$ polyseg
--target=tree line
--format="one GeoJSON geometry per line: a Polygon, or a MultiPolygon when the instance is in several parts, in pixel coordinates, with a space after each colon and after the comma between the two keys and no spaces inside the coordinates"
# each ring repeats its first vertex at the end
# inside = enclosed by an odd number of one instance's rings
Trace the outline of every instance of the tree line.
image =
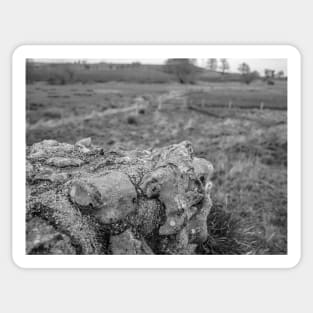
{"type": "MultiPolygon", "coordinates": [[[[250,84],[253,80],[261,79],[271,85],[275,83],[275,79],[286,79],[283,71],[276,72],[272,69],[265,69],[262,76],[258,71],[250,69],[250,65],[244,62],[239,65],[238,70],[240,77],[235,73],[230,71],[230,66],[229,61],[225,58],[218,59],[214,58],[205,59],[205,66],[198,66],[198,62],[197,59],[190,59],[178,58],[174,59],[167,59],[163,67],[161,66],[160,71],[155,71],[154,75],[158,75],[161,80],[164,81],[165,72],[172,75],[167,75],[167,80],[174,78],[181,84],[192,84],[201,79],[201,75],[204,77],[201,73],[205,73],[204,68],[209,71],[220,73],[221,80],[227,79],[232,76],[228,75],[226,79],[226,74],[231,74],[236,76],[235,80],[238,81],[238,77],[243,83],[250,84]]],[[[90,80],[99,80],[104,73],[106,73],[113,78],[111,71],[103,72],[102,69],[92,72],[88,63],[79,61],[78,65],[82,65],[88,73],[76,73],[75,68],[70,64],[59,64],[48,69],[47,79],[48,83],[55,84],[65,84],[69,82],[73,82],[77,80],[74,76],[83,76],[82,79],[88,78],[90,80]]],[[[42,74],[45,72],[41,69],[36,69],[35,62],[29,58],[26,63],[26,82],[31,83],[38,80],[38,74],[42,74]]],[[[135,63],[129,64],[129,68],[136,69],[139,75],[140,73],[145,74],[145,71],[141,71],[140,69],[142,65],[138,62],[133,62],[135,63]]],[[[122,72],[118,74],[123,77],[127,74],[122,72]]],[[[111,77],[106,77],[105,81],[109,80],[111,77]]],[[[143,75],[142,80],[146,77],[143,75]]]]}
{"type": "MultiPolygon", "coordinates": [[[[165,67],[167,72],[175,75],[180,83],[190,83],[194,82],[194,78],[195,74],[201,70],[200,67],[197,67],[197,59],[168,59],[165,63],[165,67]]],[[[210,58],[206,60],[205,68],[210,71],[219,72],[224,76],[230,69],[230,64],[226,58],[216,59],[218,58],[210,58]]],[[[253,81],[257,79],[261,79],[261,74],[255,70],[251,70],[250,65],[244,62],[238,65],[238,71],[240,74],[242,82],[249,84],[253,81]]],[[[283,71],[278,71],[276,74],[276,71],[272,69],[265,69],[262,79],[270,85],[274,84],[274,79],[282,79],[286,76],[283,71]]]]}

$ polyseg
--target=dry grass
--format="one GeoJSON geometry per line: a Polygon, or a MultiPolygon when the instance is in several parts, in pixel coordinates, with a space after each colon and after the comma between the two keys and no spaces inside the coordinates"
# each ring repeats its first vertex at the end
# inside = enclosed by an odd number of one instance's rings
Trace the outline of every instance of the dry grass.
{"type": "Polygon", "coordinates": [[[201,89],[212,102],[215,96],[225,99],[232,94],[256,103],[266,94],[271,100],[271,110],[245,109],[230,109],[223,107],[214,108],[216,116],[212,116],[188,109],[184,104],[185,97],[181,85],[150,85],[112,83],[63,86],[51,86],[40,84],[28,85],[27,100],[27,119],[29,126],[35,125],[40,120],[45,121],[35,128],[30,127],[27,133],[28,145],[47,138],[73,143],[78,139],[85,137],[92,137],[93,142],[109,149],[121,147],[127,149],[143,149],[162,146],[185,140],[191,141],[197,156],[206,158],[214,164],[215,172],[213,179],[214,186],[212,190],[214,206],[208,220],[210,235],[208,241],[199,249],[198,253],[215,254],[283,254],[287,252],[287,116],[285,110],[274,110],[276,105],[286,108],[286,88],[281,85],[268,86],[257,83],[247,87],[239,83],[220,83],[188,87],[189,95],[201,89]],[[126,109],[133,105],[137,96],[142,96],[148,103],[145,113],[136,115],[136,123],[129,123],[128,119],[131,115],[126,109]],[[62,119],[52,119],[51,127],[47,127],[46,114],[52,109],[62,112],[62,119]],[[165,94],[164,100],[161,111],[157,109],[159,96],[165,94]],[[111,115],[99,114],[116,108],[119,113],[111,115]],[[48,94],[60,95],[60,98],[48,98],[48,94]],[[87,120],[81,117],[91,115],[87,120]],[[58,126],[52,127],[56,121],[58,126]],[[96,114],[90,115],[93,110],[96,114]]]}

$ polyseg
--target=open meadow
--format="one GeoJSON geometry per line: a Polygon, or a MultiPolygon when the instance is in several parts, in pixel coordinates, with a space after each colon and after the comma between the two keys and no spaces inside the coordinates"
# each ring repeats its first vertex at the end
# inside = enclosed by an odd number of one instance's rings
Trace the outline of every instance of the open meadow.
{"type": "Polygon", "coordinates": [[[198,253],[213,254],[287,254],[287,81],[277,81],[273,86],[258,80],[249,85],[238,82],[203,82],[192,85],[173,83],[149,84],[118,82],[52,85],[42,81],[27,85],[26,107],[27,111],[27,146],[45,139],[55,139],[61,142],[73,143],[82,138],[91,137],[93,142],[106,150],[123,149],[149,149],[189,140],[193,145],[196,155],[208,159],[213,163],[215,170],[212,193],[214,206],[208,220],[210,232],[208,241],[198,249],[198,253]]]}

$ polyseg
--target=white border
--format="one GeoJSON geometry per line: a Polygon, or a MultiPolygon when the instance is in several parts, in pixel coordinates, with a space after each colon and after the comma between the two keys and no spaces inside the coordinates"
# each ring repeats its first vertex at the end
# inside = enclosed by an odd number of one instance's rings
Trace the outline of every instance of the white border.
{"type": "Polygon", "coordinates": [[[12,257],[16,265],[22,268],[198,268],[292,268],[299,263],[301,255],[301,57],[299,52],[295,47],[287,45],[91,45],[25,45],[17,48],[13,53],[12,61],[12,165],[12,257]],[[159,256],[142,255],[136,256],[114,255],[95,256],[91,255],[76,256],[60,255],[46,255],[48,256],[25,255],[25,134],[25,58],[47,58],[56,59],[77,58],[81,59],[90,58],[127,59],[132,58],[209,58],[207,57],[244,58],[286,58],[288,62],[288,254],[276,256],[266,255],[255,256],[249,255],[227,256],[215,255],[159,256]]]}

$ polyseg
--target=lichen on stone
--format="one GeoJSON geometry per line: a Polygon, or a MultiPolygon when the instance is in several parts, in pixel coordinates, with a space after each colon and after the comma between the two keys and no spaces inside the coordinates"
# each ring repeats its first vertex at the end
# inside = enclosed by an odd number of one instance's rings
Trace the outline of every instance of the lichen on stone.
{"type": "Polygon", "coordinates": [[[136,209],[137,194],[134,186],[126,174],[118,171],[113,171],[105,175],[93,175],[73,182],[69,193],[72,201],[80,206],[82,211],[86,207],[94,209],[95,216],[104,224],[110,224],[121,220],[136,209]]]}
{"type": "Polygon", "coordinates": [[[208,233],[206,220],[211,208],[210,189],[213,166],[209,161],[195,157],[191,143],[185,142],[158,149],[141,151],[106,151],[92,144],[91,138],[79,140],[74,146],[52,140],[45,140],[27,148],[26,172],[27,182],[26,217],[27,229],[26,238],[27,254],[60,254],[102,254],[192,254],[198,245],[207,239],[208,233]]]}

